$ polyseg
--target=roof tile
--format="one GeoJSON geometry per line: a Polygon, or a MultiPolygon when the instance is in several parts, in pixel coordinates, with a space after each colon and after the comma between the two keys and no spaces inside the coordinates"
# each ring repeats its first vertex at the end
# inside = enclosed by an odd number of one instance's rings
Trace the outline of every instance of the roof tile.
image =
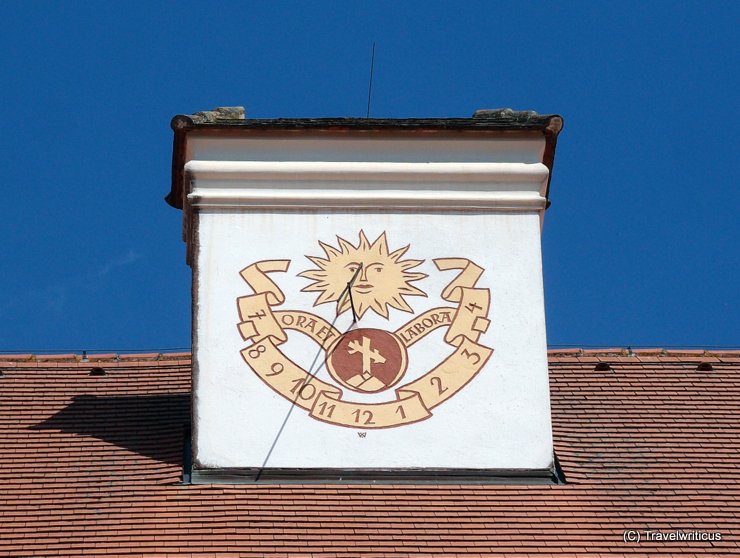
{"type": "Polygon", "coordinates": [[[120,556],[124,555],[191,556],[391,556],[590,555],[624,553],[634,556],[653,554],[737,555],[740,545],[740,352],[712,352],[714,372],[697,372],[695,358],[706,359],[704,352],[677,355],[609,349],[605,351],[560,350],[549,354],[554,445],[567,482],[560,485],[236,485],[181,485],[183,429],[190,412],[190,359],[188,354],[109,355],[96,355],[95,364],[108,370],[107,376],[89,377],[92,364],[62,357],[36,361],[29,355],[0,359],[0,495],[0,556],[120,556]],[[639,545],[626,545],[622,537],[625,529],[722,533],[722,541],[665,542],[642,540],[639,545]],[[615,371],[594,371],[594,360],[615,363],[615,371]]]}

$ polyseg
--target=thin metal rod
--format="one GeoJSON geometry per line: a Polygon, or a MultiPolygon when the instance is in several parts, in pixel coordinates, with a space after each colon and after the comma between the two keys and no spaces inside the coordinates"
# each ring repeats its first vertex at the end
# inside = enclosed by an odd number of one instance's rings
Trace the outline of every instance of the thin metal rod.
{"type": "Polygon", "coordinates": [[[373,78],[374,69],[375,47],[375,42],[373,42],[372,52],[370,73],[368,94],[366,118],[369,118],[370,114],[371,102],[371,98],[373,78]]]}
{"type": "Polygon", "coordinates": [[[353,317],[353,323],[357,323],[357,317],[354,305],[352,294],[352,286],[363,267],[363,263],[360,263],[358,268],[351,279],[347,284],[345,290],[348,294],[350,300],[353,317]]]}
{"type": "Polygon", "coordinates": [[[313,361],[307,371],[307,377],[304,381],[303,385],[297,390],[286,415],[266,455],[262,465],[259,469],[255,477],[255,482],[259,482],[267,466],[269,460],[281,436],[294,409],[297,405],[297,401],[306,385],[310,384],[324,366],[325,361],[338,345],[337,342],[330,350],[327,350],[325,359],[319,360],[323,348],[323,344],[331,333],[340,314],[337,314],[332,321],[325,337],[322,341],[313,361]]]}
{"type": "Polygon", "coordinates": [[[350,287],[349,291],[349,295],[351,306],[353,317],[353,323],[357,323],[357,316],[355,310],[354,305],[351,288],[350,287]]]}
{"type": "MultiPolygon", "coordinates": [[[[339,344],[335,343],[330,349],[326,350],[326,356],[323,360],[319,360],[323,347],[323,343],[328,337],[333,329],[335,324],[339,317],[338,312],[331,323],[325,339],[321,343],[312,363],[307,372],[307,377],[302,386],[297,390],[290,407],[266,455],[262,465],[259,469],[255,477],[255,482],[259,482],[267,466],[269,460],[295,407],[303,389],[313,380],[324,366],[326,361],[339,344]]],[[[362,268],[361,262],[358,268],[340,296],[338,302],[341,303],[343,296],[347,293],[351,294],[351,287],[362,268]]],[[[354,316],[354,305],[352,308],[354,316]]]]}

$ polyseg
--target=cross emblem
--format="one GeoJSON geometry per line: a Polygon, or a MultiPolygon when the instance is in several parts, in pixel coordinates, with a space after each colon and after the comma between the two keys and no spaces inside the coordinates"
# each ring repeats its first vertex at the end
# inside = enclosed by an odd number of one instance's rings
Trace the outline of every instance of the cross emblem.
{"type": "Polygon", "coordinates": [[[371,341],[368,337],[362,336],[362,343],[355,341],[350,342],[347,349],[349,354],[355,354],[359,352],[362,356],[362,376],[368,379],[371,375],[371,366],[376,363],[380,364],[385,363],[386,359],[380,353],[377,349],[371,349],[371,341]]]}

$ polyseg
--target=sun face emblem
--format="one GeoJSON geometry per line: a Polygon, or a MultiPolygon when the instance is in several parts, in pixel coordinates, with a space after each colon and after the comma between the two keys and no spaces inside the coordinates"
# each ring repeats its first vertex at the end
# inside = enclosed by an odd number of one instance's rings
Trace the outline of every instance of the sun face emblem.
{"type": "Polygon", "coordinates": [[[338,248],[319,242],[327,258],[305,256],[319,268],[305,271],[298,275],[314,282],[301,290],[305,292],[320,292],[313,306],[336,301],[338,315],[352,308],[350,298],[342,295],[353,276],[360,269],[352,288],[353,299],[357,316],[360,318],[370,309],[387,319],[389,315],[389,307],[408,312],[414,312],[403,297],[410,296],[427,296],[424,292],[413,286],[411,282],[427,278],[426,274],[408,271],[422,264],[424,260],[400,259],[408,251],[409,245],[390,252],[384,232],[372,244],[368,241],[363,231],[359,231],[359,245],[354,245],[342,238],[337,236],[338,248]]]}

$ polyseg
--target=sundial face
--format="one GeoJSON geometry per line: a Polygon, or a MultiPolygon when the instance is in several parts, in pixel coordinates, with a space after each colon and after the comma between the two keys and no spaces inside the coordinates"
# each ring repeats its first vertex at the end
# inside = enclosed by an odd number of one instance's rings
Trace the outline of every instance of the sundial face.
{"type": "Polygon", "coordinates": [[[432,259],[438,273],[447,273],[449,281],[439,293],[426,292],[421,284],[429,275],[415,270],[425,261],[406,257],[413,248],[408,242],[390,250],[388,236],[384,231],[371,243],[361,229],[355,243],[338,236],[335,245],[317,238],[323,256],[305,255],[315,267],[297,272],[297,277],[310,281],[300,291],[318,294],[313,306],[334,305],[334,321],[317,313],[289,309],[290,293],[284,293],[280,286],[280,274],[288,271],[290,260],[263,260],[249,264],[240,274],[255,294],[238,298],[240,334],[248,344],[241,352],[244,361],[269,387],[320,421],[338,426],[356,428],[394,428],[429,419],[434,408],[453,397],[481,372],[494,350],[478,341],[489,327],[490,291],[477,285],[485,270],[469,259],[462,257],[432,259]],[[412,378],[405,377],[409,364],[409,346],[433,342],[428,335],[438,330],[442,331],[448,355],[412,378]],[[281,348],[293,335],[307,336],[316,343],[332,382],[324,381],[311,366],[309,354],[302,363],[290,359],[281,348]],[[417,314],[412,307],[414,297],[438,297],[440,305],[417,314]],[[356,320],[347,332],[335,328],[336,317],[351,311],[356,320]],[[362,319],[370,313],[387,322],[386,328],[363,327],[362,319]],[[391,327],[391,318],[400,313],[409,315],[399,326],[391,327]],[[382,394],[387,397],[382,401],[367,401],[358,395],[382,394]]]}

